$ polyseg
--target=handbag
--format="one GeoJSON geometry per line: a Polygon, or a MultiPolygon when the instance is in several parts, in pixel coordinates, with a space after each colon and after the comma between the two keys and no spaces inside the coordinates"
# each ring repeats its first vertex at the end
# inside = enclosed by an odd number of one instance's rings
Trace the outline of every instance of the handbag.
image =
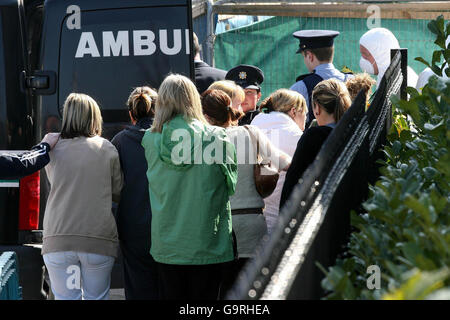
{"type": "Polygon", "coordinates": [[[257,146],[257,164],[254,165],[254,180],[256,189],[259,194],[262,198],[266,198],[272,194],[276,187],[279,176],[278,171],[273,169],[270,165],[270,162],[264,165],[260,160],[261,158],[259,154],[259,141],[253,134],[246,124],[244,125],[253,140],[256,140],[257,146]]]}

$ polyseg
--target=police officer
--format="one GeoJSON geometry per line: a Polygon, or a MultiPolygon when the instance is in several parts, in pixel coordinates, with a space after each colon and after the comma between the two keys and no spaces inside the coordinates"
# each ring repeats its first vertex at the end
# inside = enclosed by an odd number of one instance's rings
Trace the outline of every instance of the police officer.
{"type": "Polygon", "coordinates": [[[260,112],[257,103],[261,97],[261,90],[260,86],[264,79],[264,75],[261,69],[255,66],[242,64],[244,65],[239,65],[233,68],[228,71],[225,77],[226,80],[231,80],[242,87],[245,93],[245,100],[241,103],[242,110],[246,115],[239,121],[239,125],[243,125],[250,124],[254,117],[260,112]]]}
{"type": "Polygon", "coordinates": [[[308,128],[313,120],[315,119],[311,104],[311,95],[312,91],[317,84],[323,80],[334,78],[345,82],[348,78],[353,76],[350,74],[345,74],[336,69],[333,64],[334,50],[334,38],[340,34],[338,31],[324,30],[302,30],[293,33],[294,37],[300,40],[299,47],[297,53],[301,53],[304,59],[305,65],[310,73],[299,76],[296,80],[297,82],[289,88],[298,92],[304,96],[308,106],[308,116],[305,127],[308,128]]]}

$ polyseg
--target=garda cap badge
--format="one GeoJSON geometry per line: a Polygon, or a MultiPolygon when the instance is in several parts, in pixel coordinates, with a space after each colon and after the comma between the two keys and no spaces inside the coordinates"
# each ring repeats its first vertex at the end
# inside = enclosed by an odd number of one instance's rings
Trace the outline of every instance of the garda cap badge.
{"type": "Polygon", "coordinates": [[[243,80],[247,78],[247,73],[245,71],[241,71],[239,74],[239,79],[242,79],[243,80]]]}

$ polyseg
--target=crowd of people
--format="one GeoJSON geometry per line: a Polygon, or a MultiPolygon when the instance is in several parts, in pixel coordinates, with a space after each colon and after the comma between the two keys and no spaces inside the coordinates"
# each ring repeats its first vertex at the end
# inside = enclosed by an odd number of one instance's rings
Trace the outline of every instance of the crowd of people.
{"type": "MultiPolygon", "coordinates": [[[[42,254],[49,274],[52,290],[56,299],[108,299],[112,267],[120,249],[123,257],[125,294],[127,299],[224,299],[245,264],[256,255],[258,243],[276,227],[280,211],[299,179],[313,161],[327,138],[361,90],[367,96],[367,106],[373,89],[378,84],[388,65],[386,61],[389,50],[381,38],[391,39],[391,47],[399,47],[389,30],[378,28],[369,31],[360,38],[362,74],[344,74],[333,66],[335,31],[303,30],[293,34],[300,41],[299,50],[310,73],[299,77],[290,89],[280,88],[261,101],[261,84],[264,80],[264,72],[256,66],[240,65],[226,71],[215,69],[200,60],[200,47],[194,34],[195,82],[180,74],[168,75],[157,90],[145,86],[134,89],[126,103],[131,124],[109,141],[101,137],[102,117],[96,101],[84,94],[71,93],[65,101],[60,136],[47,135],[34,152],[47,157],[42,161],[28,163],[28,170],[15,173],[25,175],[44,166],[51,186],[45,212],[42,254]],[[257,176],[262,174],[262,163],[270,167],[272,176],[276,177],[269,193],[262,194],[257,176]],[[75,265],[81,269],[81,285],[68,286],[68,268],[75,265]],[[116,214],[110,209],[113,202],[117,203],[116,214]],[[368,73],[379,75],[376,81],[368,73]]],[[[6,159],[13,166],[14,159],[6,159]]]]}

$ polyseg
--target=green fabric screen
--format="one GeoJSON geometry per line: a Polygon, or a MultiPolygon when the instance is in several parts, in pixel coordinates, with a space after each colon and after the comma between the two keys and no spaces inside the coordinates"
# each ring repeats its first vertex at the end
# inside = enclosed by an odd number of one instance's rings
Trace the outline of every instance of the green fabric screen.
{"type": "MultiPolygon", "coordinates": [[[[334,66],[340,71],[345,65],[356,73],[361,71],[359,65],[360,56],[359,47],[359,39],[368,30],[367,19],[351,18],[331,18],[273,17],[266,20],[248,26],[218,34],[215,40],[214,50],[215,67],[228,70],[239,64],[248,64],[257,66],[263,70],[265,77],[262,87],[262,93],[263,99],[278,88],[288,88],[294,83],[297,76],[308,72],[304,65],[302,56],[295,53],[298,48],[298,40],[291,36],[293,32],[304,29],[327,29],[336,30],[342,33],[335,40],[334,66]]],[[[408,63],[418,74],[426,67],[413,59],[416,57],[423,57],[427,60],[431,61],[432,52],[438,48],[434,43],[434,36],[427,28],[428,20],[381,19],[381,27],[390,29],[398,39],[402,48],[408,48],[408,63]]]]}

